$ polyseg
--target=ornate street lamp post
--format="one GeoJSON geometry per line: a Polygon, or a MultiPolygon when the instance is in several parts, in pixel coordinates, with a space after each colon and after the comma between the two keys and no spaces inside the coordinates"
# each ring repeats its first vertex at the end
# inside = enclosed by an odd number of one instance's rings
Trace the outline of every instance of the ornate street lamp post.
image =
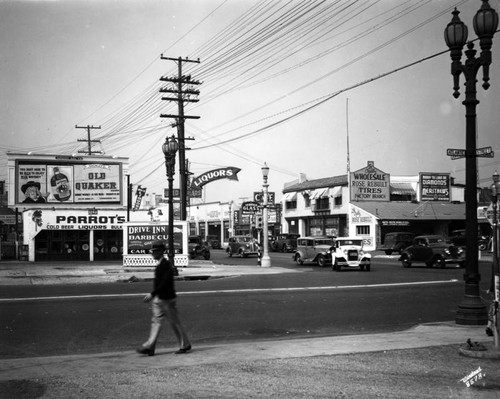
{"type": "Polygon", "coordinates": [[[465,63],[461,62],[463,47],[467,41],[468,29],[458,16],[459,12],[456,8],[452,13],[453,17],[444,32],[444,38],[449,48],[452,61],[451,70],[453,81],[454,97],[459,98],[459,78],[462,73],[465,79],[465,99],[463,103],[466,109],[466,188],[465,193],[466,215],[466,268],[464,276],[465,284],[465,296],[457,311],[456,323],[466,325],[482,325],[487,323],[487,312],[486,307],[480,297],[479,288],[480,275],[478,271],[478,247],[477,238],[478,234],[477,213],[477,178],[476,153],[476,107],[479,102],[476,97],[476,76],[479,69],[483,67],[483,89],[489,89],[489,66],[491,62],[491,53],[492,39],[498,25],[498,15],[495,10],[491,8],[487,0],[483,0],[482,6],[473,19],[474,30],[479,39],[481,53],[479,57],[475,57],[476,51],[472,42],[467,43],[466,57],[465,63]]]}
{"type": "Polygon", "coordinates": [[[263,239],[263,255],[261,261],[261,267],[271,267],[271,260],[269,254],[268,231],[268,186],[269,188],[268,182],[269,168],[266,163],[262,166],[263,186],[263,239]]]}
{"type": "Polygon", "coordinates": [[[490,188],[492,197],[493,221],[493,278],[494,286],[493,284],[494,296],[494,316],[493,320],[495,347],[498,351],[500,345],[499,344],[498,315],[500,276],[500,269],[498,253],[498,205],[497,201],[500,194],[500,189],[499,176],[496,171],[493,176],[493,183],[490,188]]]}
{"type": "Polygon", "coordinates": [[[170,138],[166,136],[165,142],[161,147],[165,157],[166,173],[168,181],[168,253],[168,258],[173,266],[175,266],[174,230],[174,223],[173,200],[173,177],[175,173],[175,159],[176,153],[179,147],[178,143],[173,134],[170,138]]]}

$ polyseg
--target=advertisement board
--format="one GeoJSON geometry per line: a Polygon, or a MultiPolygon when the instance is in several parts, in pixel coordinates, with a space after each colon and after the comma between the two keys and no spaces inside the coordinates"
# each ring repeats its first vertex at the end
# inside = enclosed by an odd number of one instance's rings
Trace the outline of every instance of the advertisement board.
{"type": "Polygon", "coordinates": [[[20,204],[39,203],[48,203],[52,205],[61,204],[95,203],[117,204],[121,202],[121,185],[122,167],[120,163],[95,163],[89,162],[59,163],[52,160],[39,161],[17,160],[16,165],[16,203],[20,204]]]}
{"type": "Polygon", "coordinates": [[[450,202],[450,173],[430,173],[420,172],[420,179],[421,201],[443,201],[450,202]]]}
{"type": "Polygon", "coordinates": [[[390,175],[376,168],[373,161],[368,161],[367,166],[354,172],[350,173],[350,185],[351,201],[390,201],[390,175]]]}
{"type": "MultiPolygon", "coordinates": [[[[168,247],[168,222],[162,222],[157,223],[141,222],[133,223],[126,223],[124,230],[124,255],[143,255],[150,254],[150,249],[154,241],[163,241],[168,247]]],[[[176,254],[187,254],[187,237],[188,233],[187,226],[187,222],[183,221],[175,221],[173,226],[174,240],[174,248],[176,254]]],[[[165,252],[168,253],[168,248],[165,252]]]]}

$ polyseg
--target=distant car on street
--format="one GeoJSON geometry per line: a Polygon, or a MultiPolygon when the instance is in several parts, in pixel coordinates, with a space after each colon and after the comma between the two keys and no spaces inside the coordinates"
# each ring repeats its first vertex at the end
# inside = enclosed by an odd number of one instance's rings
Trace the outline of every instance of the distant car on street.
{"type": "Polygon", "coordinates": [[[297,246],[297,240],[300,236],[300,234],[284,233],[285,234],[280,234],[275,237],[271,244],[272,250],[278,252],[291,252],[296,250],[297,246]]]}
{"type": "Polygon", "coordinates": [[[193,236],[188,236],[188,253],[190,258],[193,259],[197,258],[202,257],[206,260],[210,260],[210,252],[208,244],[201,236],[193,236]]]}
{"type": "Polygon", "coordinates": [[[220,249],[222,248],[220,239],[215,235],[208,235],[207,237],[207,241],[209,245],[212,249],[220,249]]]}
{"type": "Polygon", "coordinates": [[[412,245],[406,248],[401,255],[399,259],[405,268],[411,267],[413,263],[418,262],[424,263],[428,267],[436,267],[443,268],[448,264],[455,264],[465,268],[465,251],[461,248],[447,241],[445,237],[440,235],[422,235],[414,238],[412,245]]]}
{"type": "Polygon", "coordinates": [[[335,241],[334,250],[332,254],[333,258],[332,270],[339,271],[343,268],[358,268],[363,271],[363,270],[370,271],[371,267],[371,255],[363,250],[363,239],[358,237],[337,237],[335,241]]]}
{"type": "Polygon", "coordinates": [[[293,257],[294,261],[299,265],[301,265],[305,262],[315,262],[318,266],[323,267],[332,263],[332,251],[334,244],[334,238],[326,236],[311,236],[309,237],[297,238],[297,249],[293,257]]]}
{"type": "MultiPolygon", "coordinates": [[[[465,247],[466,245],[466,230],[464,229],[459,229],[461,230],[456,230],[452,231],[451,237],[451,242],[455,245],[461,247],[465,247]]],[[[486,250],[488,246],[489,241],[489,237],[487,237],[481,234],[481,232],[478,232],[478,249],[481,250],[486,250]]]]}
{"type": "Polygon", "coordinates": [[[232,257],[233,255],[237,255],[241,257],[247,257],[251,255],[259,255],[259,244],[256,239],[250,236],[234,236],[230,237],[226,251],[229,257],[232,257]]]}
{"type": "Polygon", "coordinates": [[[384,238],[384,243],[377,249],[383,251],[387,254],[385,255],[390,255],[394,252],[401,255],[404,249],[410,245],[411,245],[416,235],[412,233],[406,232],[391,232],[386,234],[384,238]]]}

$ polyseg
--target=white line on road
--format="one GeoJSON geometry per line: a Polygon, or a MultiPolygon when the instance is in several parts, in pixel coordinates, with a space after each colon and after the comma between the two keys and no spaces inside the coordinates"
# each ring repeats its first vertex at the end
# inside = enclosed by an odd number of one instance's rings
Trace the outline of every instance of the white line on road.
{"type": "MultiPolygon", "coordinates": [[[[196,291],[178,292],[179,296],[189,295],[210,294],[237,293],[260,292],[279,292],[302,291],[327,290],[331,290],[367,288],[395,287],[424,285],[443,284],[456,283],[460,281],[456,279],[450,279],[452,280],[431,281],[396,283],[361,285],[331,286],[307,287],[272,288],[239,289],[196,291]]],[[[94,299],[99,298],[113,298],[136,297],[142,297],[147,293],[135,293],[133,294],[106,294],[84,295],[57,296],[43,297],[17,298],[0,298],[0,302],[17,302],[43,300],[94,299]]]]}

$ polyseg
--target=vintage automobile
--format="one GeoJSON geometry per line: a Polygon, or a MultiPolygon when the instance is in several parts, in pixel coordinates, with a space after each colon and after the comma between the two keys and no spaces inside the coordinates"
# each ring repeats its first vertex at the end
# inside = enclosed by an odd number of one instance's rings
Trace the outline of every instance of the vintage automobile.
{"type": "Polygon", "coordinates": [[[206,260],[210,260],[210,252],[208,244],[201,236],[193,236],[188,236],[188,253],[191,260],[197,258],[202,257],[206,260]]]}
{"type": "Polygon", "coordinates": [[[337,237],[335,241],[334,250],[332,254],[333,259],[332,262],[332,270],[340,271],[342,267],[349,268],[358,268],[363,271],[363,270],[370,271],[371,267],[371,255],[363,250],[363,239],[359,237],[337,237]]]}
{"type": "Polygon", "coordinates": [[[332,264],[332,249],[334,245],[335,239],[327,236],[311,236],[309,237],[302,237],[297,239],[297,249],[292,259],[299,265],[301,265],[305,262],[315,262],[321,267],[332,264]]]}
{"type": "Polygon", "coordinates": [[[405,249],[399,259],[402,263],[402,266],[406,268],[411,267],[414,262],[423,262],[428,267],[438,267],[443,268],[448,264],[455,264],[465,268],[465,251],[461,248],[447,241],[446,238],[440,235],[422,235],[414,238],[412,245],[405,249]]]}
{"type": "Polygon", "coordinates": [[[276,252],[291,252],[296,250],[297,246],[297,240],[300,236],[300,234],[295,234],[288,233],[284,234],[280,234],[275,237],[272,242],[271,245],[272,250],[276,252]]]}
{"type": "Polygon", "coordinates": [[[236,236],[230,237],[226,251],[229,257],[232,257],[233,255],[237,255],[241,257],[246,257],[252,255],[258,256],[259,252],[259,244],[256,239],[250,236],[243,236],[236,236]]]}
{"type": "Polygon", "coordinates": [[[212,249],[220,249],[222,248],[220,239],[215,235],[208,235],[207,237],[207,241],[209,245],[212,249]]]}
{"type": "MultiPolygon", "coordinates": [[[[452,231],[451,237],[451,241],[455,246],[464,247],[465,247],[466,243],[466,232],[465,228],[460,230],[456,230],[452,231]]],[[[487,249],[489,241],[489,237],[483,235],[478,230],[478,249],[483,251],[487,249]]]]}
{"type": "Polygon", "coordinates": [[[390,255],[394,252],[397,252],[400,256],[405,248],[412,244],[415,234],[407,232],[390,232],[385,235],[383,244],[376,249],[384,251],[386,255],[390,255]]]}

